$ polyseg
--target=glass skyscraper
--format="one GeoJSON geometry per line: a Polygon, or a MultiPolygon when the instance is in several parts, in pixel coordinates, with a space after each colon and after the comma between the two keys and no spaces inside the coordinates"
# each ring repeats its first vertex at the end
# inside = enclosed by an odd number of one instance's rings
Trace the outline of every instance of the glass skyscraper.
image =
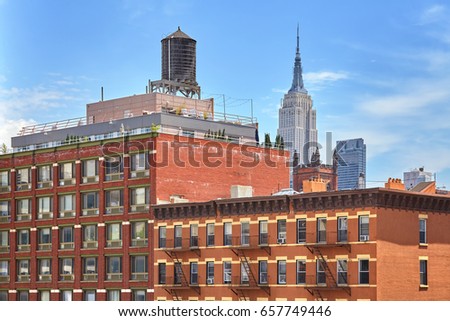
{"type": "Polygon", "coordinates": [[[362,138],[358,138],[356,139],[352,139],[340,141],[337,141],[336,146],[336,152],[338,164],[337,170],[338,180],[338,190],[357,189],[365,188],[366,182],[366,146],[362,138]]]}

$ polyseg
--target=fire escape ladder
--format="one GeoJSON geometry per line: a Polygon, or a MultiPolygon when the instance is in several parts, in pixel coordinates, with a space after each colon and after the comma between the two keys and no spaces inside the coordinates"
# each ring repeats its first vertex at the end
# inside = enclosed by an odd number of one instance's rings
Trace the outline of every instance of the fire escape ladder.
{"type": "Polygon", "coordinates": [[[319,248],[317,248],[316,251],[318,254],[321,260],[322,261],[320,261],[325,273],[326,277],[326,278],[329,282],[326,283],[329,284],[333,287],[337,287],[337,283],[336,279],[333,274],[325,258],[319,248]]]}
{"type": "Polygon", "coordinates": [[[248,283],[250,287],[257,287],[258,285],[258,283],[250,267],[250,264],[248,260],[244,250],[240,249],[238,249],[237,252],[241,263],[247,275],[249,280],[248,283]]]}

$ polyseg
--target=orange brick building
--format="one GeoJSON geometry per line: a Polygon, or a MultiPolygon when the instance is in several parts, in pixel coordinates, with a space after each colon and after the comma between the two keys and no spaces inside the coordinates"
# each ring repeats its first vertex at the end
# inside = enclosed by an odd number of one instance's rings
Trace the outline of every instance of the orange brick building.
{"type": "Polygon", "coordinates": [[[450,235],[444,231],[450,230],[450,198],[446,196],[432,195],[389,189],[378,188],[340,192],[325,192],[294,195],[220,200],[202,203],[162,205],[154,207],[155,223],[154,239],[155,249],[155,300],[450,300],[450,285],[446,271],[450,261],[450,235]]]}

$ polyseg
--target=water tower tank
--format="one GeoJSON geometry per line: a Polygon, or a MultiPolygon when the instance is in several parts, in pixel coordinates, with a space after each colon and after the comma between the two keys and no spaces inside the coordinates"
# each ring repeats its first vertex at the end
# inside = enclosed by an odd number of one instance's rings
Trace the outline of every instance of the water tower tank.
{"type": "Polygon", "coordinates": [[[194,85],[197,85],[196,78],[196,41],[180,30],[178,26],[178,30],[165,38],[161,40],[162,46],[162,80],[167,80],[194,85]]]}

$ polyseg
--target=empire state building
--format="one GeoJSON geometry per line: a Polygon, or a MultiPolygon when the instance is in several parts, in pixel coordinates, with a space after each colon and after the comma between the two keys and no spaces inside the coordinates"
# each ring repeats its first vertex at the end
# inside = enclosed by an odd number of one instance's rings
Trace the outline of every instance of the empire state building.
{"type": "Polygon", "coordinates": [[[304,86],[302,74],[302,69],[299,45],[299,31],[297,27],[297,44],[292,85],[288,93],[284,95],[282,106],[279,110],[279,121],[278,134],[283,138],[286,148],[290,151],[292,159],[295,151],[298,153],[298,160],[300,165],[309,164],[312,153],[316,150],[317,144],[316,111],[313,107],[313,101],[304,86]]]}

